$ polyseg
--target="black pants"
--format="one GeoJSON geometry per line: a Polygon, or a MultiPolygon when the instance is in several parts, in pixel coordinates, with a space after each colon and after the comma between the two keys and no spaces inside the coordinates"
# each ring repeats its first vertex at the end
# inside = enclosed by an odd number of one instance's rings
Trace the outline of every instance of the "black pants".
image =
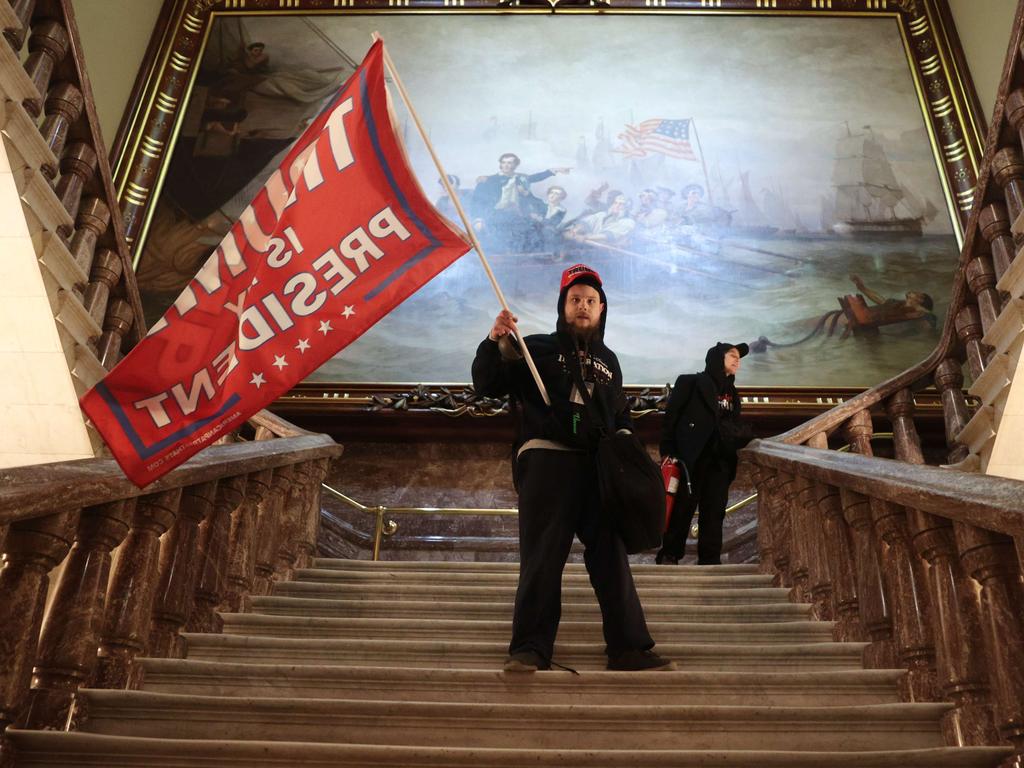
{"type": "Polygon", "coordinates": [[[699,506],[698,543],[698,564],[720,564],[723,535],[723,523],[730,485],[733,475],[733,468],[728,462],[718,457],[713,444],[709,444],[698,458],[691,478],[692,494],[686,494],[685,475],[681,480],[679,490],[676,496],[669,526],[664,536],[660,554],[681,560],[685,552],[685,545],[695,512],[699,506]]]}
{"type": "Polygon", "coordinates": [[[655,644],[648,632],[641,604],[637,595],[624,546],[618,535],[600,515],[593,459],[582,453],[532,448],[518,457],[520,574],[515,603],[510,653],[533,649],[550,661],[561,613],[561,590],[562,574],[575,533],[585,546],[585,565],[601,609],[606,653],[613,657],[625,651],[649,649],[655,644]]]}

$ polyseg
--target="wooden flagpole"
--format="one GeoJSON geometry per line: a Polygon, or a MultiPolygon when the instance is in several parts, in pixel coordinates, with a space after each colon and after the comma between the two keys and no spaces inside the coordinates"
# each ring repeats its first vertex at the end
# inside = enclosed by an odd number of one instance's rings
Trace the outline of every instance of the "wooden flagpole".
{"type": "MultiPolygon", "coordinates": [[[[449,182],[447,174],[410,99],[385,46],[383,50],[384,61],[399,92],[435,165],[440,176],[440,180],[445,189],[461,220],[472,245],[479,257],[492,286],[503,309],[511,313],[508,303],[486,258],[478,238],[456,192],[449,182]]],[[[520,347],[526,362],[546,405],[551,406],[551,401],[528,348],[514,322],[515,333],[520,339],[520,347]]],[[[382,39],[379,33],[373,32],[374,41],[382,39]]]]}

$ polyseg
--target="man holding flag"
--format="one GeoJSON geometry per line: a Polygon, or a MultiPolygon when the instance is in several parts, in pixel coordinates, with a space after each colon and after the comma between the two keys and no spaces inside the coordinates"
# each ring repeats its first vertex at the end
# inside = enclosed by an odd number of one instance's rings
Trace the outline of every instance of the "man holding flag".
{"type": "Polygon", "coordinates": [[[383,43],[378,41],[340,92],[308,128],[189,285],[139,345],[80,401],[83,409],[104,438],[126,475],[139,486],[152,482],[246,420],[336,354],[443,269],[469,250],[469,244],[427,201],[413,175],[390,120],[385,89],[383,43]]]}
{"type": "Polygon", "coordinates": [[[508,394],[517,418],[515,483],[519,496],[520,576],[516,594],[512,634],[505,672],[532,672],[550,668],[560,616],[562,572],[576,534],[585,546],[584,563],[600,605],[609,670],[630,671],[675,669],[673,663],[655,653],[621,538],[601,509],[594,456],[602,427],[606,433],[633,429],[616,355],[603,343],[608,304],[599,274],[581,263],[564,270],[558,295],[556,333],[527,336],[522,344],[511,341],[517,319],[507,310],[498,315],[486,339],[479,345],[471,371],[477,393],[498,398],[508,394]],[[574,379],[585,385],[605,423],[594,424],[574,379]],[[522,353],[523,347],[534,356],[547,398],[527,370],[522,353]]]}

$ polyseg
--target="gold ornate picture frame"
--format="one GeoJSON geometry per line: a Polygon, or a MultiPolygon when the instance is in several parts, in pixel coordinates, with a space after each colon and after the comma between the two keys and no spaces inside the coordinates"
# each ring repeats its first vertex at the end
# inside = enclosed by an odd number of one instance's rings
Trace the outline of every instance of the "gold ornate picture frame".
{"type": "MultiPolygon", "coordinates": [[[[394,19],[412,19],[431,24],[466,25],[468,19],[495,21],[510,14],[522,17],[559,17],[563,23],[592,23],[600,16],[610,35],[639,18],[658,21],[659,30],[679,29],[690,20],[731,20],[747,29],[764,19],[796,25],[815,19],[858,21],[884,19],[894,22],[942,194],[927,197],[930,207],[943,209],[949,220],[950,249],[961,243],[961,229],[971,206],[983,138],[983,125],[944,0],[617,0],[567,0],[439,0],[169,0],[151,48],[115,147],[114,178],[124,213],[127,238],[139,257],[152,233],[158,200],[167,186],[170,163],[185,131],[189,104],[201,85],[200,66],[211,50],[211,34],[229,20],[261,20],[289,17],[327,19],[334,30],[347,19],[364,26],[370,17],[386,36],[394,19]]],[[[430,409],[450,415],[488,415],[493,407],[463,393],[464,384],[416,384],[420,381],[461,381],[445,370],[439,375],[405,376],[382,382],[366,375],[356,381],[328,375],[304,383],[280,402],[283,407],[333,411],[430,409]]],[[[836,386],[834,381],[805,386],[796,380],[743,387],[744,396],[759,409],[812,411],[824,409],[869,382],[856,382],[857,387],[836,386]]],[[[192,131],[199,130],[202,153],[231,152],[238,114],[227,100],[192,112],[192,131]]],[[[756,239],[750,221],[739,239],[723,241],[738,254],[730,269],[760,269],[749,257],[759,251],[787,259],[785,249],[756,239]]],[[[682,365],[668,362],[664,376],[648,375],[640,379],[652,384],[628,388],[638,410],[658,406],[661,381],[672,379],[682,365]]],[[[606,129],[609,135],[636,127],[640,152],[662,152],[644,145],[649,118],[682,116],[641,113],[606,129]]],[[[700,228],[678,249],[686,257],[722,260],[715,242],[705,251],[700,228]]],[[[761,181],[765,188],[753,191],[762,209],[784,197],[783,183],[761,181]]],[[[703,137],[695,136],[696,120],[660,120],[672,130],[687,129],[691,146],[703,137]]],[[[846,126],[861,155],[873,137],[857,125],[846,126]]],[[[697,185],[714,190],[715,167],[708,168],[701,150],[704,183],[681,185],[678,193],[697,185]]],[[[244,75],[260,61],[245,62],[243,53],[239,61],[222,65],[244,75]]],[[[892,147],[897,139],[878,128],[880,145],[892,147]]],[[[741,168],[737,167],[731,181],[734,197],[739,197],[741,168]]],[[[728,88],[735,72],[719,76],[719,86],[728,88]]],[[[704,269],[687,260],[681,269],[694,273],[704,269]]],[[[546,185],[539,183],[533,197],[542,202],[546,185]]],[[[621,133],[613,150],[630,147],[621,133]]],[[[683,208],[683,228],[693,225],[683,208]]],[[[544,264],[547,271],[558,271],[559,264],[544,264]]],[[[862,186],[877,185],[874,178],[866,178],[862,186]]],[[[493,168],[481,167],[474,172],[493,173],[493,168]]],[[[725,38],[722,46],[741,44],[725,38]]],[[[796,239],[800,229],[786,230],[796,239]]],[[[772,271],[761,261],[760,272],[772,271]]],[[[578,202],[583,191],[572,190],[578,202]]],[[[633,254],[632,246],[618,249],[633,254]]]]}

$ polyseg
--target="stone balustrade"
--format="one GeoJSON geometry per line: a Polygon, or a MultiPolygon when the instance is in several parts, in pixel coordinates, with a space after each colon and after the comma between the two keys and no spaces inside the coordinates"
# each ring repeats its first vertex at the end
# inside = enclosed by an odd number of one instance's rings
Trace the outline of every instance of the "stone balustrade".
{"type": "Polygon", "coordinates": [[[1011,744],[1024,755],[1024,541],[1024,482],[924,465],[911,420],[911,400],[906,392],[890,402],[897,461],[871,457],[866,432],[872,420],[862,411],[851,416],[850,431],[858,433],[857,452],[849,454],[768,440],[756,441],[744,451],[744,458],[754,464],[760,493],[759,520],[767,535],[762,536],[761,568],[791,590],[791,600],[815,604],[816,611],[835,617],[835,640],[865,642],[864,659],[866,667],[906,669],[900,693],[905,701],[950,701],[954,705],[942,723],[948,745],[1011,744]],[[820,585],[809,592],[806,583],[820,585]]]}
{"type": "Polygon", "coordinates": [[[0,667],[0,732],[10,724],[39,729],[64,727],[75,718],[75,693],[80,686],[122,688],[135,686],[139,679],[138,656],[181,657],[183,630],[219,630],[218,611],[237,611],[250,595],[267,594],[273,582],[310,563],[320,519],[320,485],[330,462],[343,448],[325,436],[291,430],[293,436],[213,446],[141,491],[130,483],[112,460],[94,459],[5,470],[0,485],[0,550],[4,556],[0,579],[0,648],[4,648],[5,664],[0,667]],[[49,574],[63,563],[55,584],[49,585],[49,574]]]}

